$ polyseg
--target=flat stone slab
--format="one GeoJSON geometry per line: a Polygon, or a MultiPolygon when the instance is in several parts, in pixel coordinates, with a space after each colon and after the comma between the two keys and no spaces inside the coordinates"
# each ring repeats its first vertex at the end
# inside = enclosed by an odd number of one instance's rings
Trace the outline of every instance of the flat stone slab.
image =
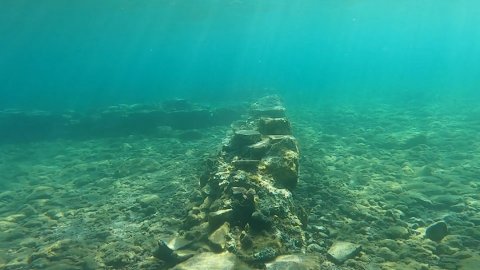
{"type": "Polygon", "coordinates": [[[328,251],[328,258],[337,264],[341,264],[347,260],[353,258],[358,255],[361,250],[361,246],[360,245],[348,242],[338,241],[340,242],[335,242],[328,251]]]}
{"type": "Polygon", "coordinates": [[[251,269],[239,260],[234,254],[226,252],[218,254],[210,252],[205,252],[194,256],[191,258],[179,264],[172,268],[172,270],[229,270],[247,270],[251,269]]]}
{"type": "Polygon", "coordinates": [[[269,270],[315,270],[319,269],[320,262],[317,256],[314,256],[302,254],[291,254],[289,255],[283,255],[278,257],[272,262],[266,264],[266,269],[269,270]]]}

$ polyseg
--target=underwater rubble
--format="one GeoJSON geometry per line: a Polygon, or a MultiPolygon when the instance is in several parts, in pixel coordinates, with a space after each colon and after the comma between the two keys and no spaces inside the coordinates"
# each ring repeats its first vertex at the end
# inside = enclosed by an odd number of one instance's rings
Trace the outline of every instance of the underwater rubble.
{"type": "MultiPolygon", "coordinates": [[[[234,122],[233,127],[221,125],[198,130],[204,136],[195,140],[180,140],[176,137],[135,135],[97,138],[90,140],[49,140],[17,144],[2,144],[0,148],[0,188],[0,269],[199,269],[342,269],[346,270],[389,269],[476,270],[480,264],[480,186],[477,181],[480,161],[478,131],[467,112],[455,110],[454,114],[428,107],[429,118],[418,117],[417,111],[404,112],[402,108],[387,106],[365,109],[345,107],[331,108],[300,106],[288,106],[288,118],[302,153],[299,177],[276,177],[273,173],[282,166],[267,168],[274,161],[282,161],[273,150],[266,148],[265,138],[290,135],[264,135],[271,132],[292,134],[284,120],[268,120],[285,117],[285,109],[271,109],[276,103],[265,100],[256,104],[272,104],[250,107],[247,120],[234,122]],[[296,223],[287,224],[271,215],[280,215],[272,202],[278,197],[262,190],[268,186],[271,193],[285,191],[293,197],[279,200],[296,223]],[[243,203],[249,207],[241,224],[231,216],[243,203]],[[285,232],[293,240],[304,238],[300,245],[288,246],[280,236],[285,232]],[[239,186],[257,173],[262,181],[239,186]]],[[[164,105],[170,110],[187,110],[183,102],[164,105]]],[[[197,130],[176,130],[166,127],[160,132],[188,132],[197,130]]],[[[278,149],[292,146],[285,142],[278,149]]]]}
{"type": "Polygon", "coordinates": [[[0,111],[0,143],[10,143],[40,141],[62,138],[72,139],[88,139],[108,137],[116,137],[135,134],[140,134],[164,136],[168,133],[186,139],[199,136],[194,132],[188,132],[188,130],[200,129],[218,125],[227,125],[233,121],[239,119],[244,109],[240,107],[209,108],[201,105],[195,104],[183,99],[166,100],[162,103],[150,105],[146,104],[120,105],[108,107],[100,111],[88,112],[67,111],[63,112],[31,111],[13,110],[14,109],[0,111]]]}
{"type": "Polygon", "coordinates": [[[241,269],[244,264],[259,267],[281,255],[299,253],[305,250],[305,237],[303,229],[306,225],[305,214],[301,208],[296,206],[292,198],[292,192],[298,181],[299,152],[296,139],[292,135],[290,124],[285,115],[285,110],[277,96],[269,96],[259,100],[251,106],[248,120],[234,122],[233,131],[228,137],[217,157],[209,162],[207,172],[200,178],[200,190],[192,200],[192,207],[185,218],[183,229],[178,236],[168,243],[161,241],[155,253],[156,257],[174,265],[177,264],[174,269],[203,269],[223,258],[229,261],[224,265],[233,265],[222,269],[241,269]],[[207,256],[207,252],[211,253],[211,259],[202,264],[200,258],[207,256]],[[226,252],[237,255],[220,255],[226,252]]]}

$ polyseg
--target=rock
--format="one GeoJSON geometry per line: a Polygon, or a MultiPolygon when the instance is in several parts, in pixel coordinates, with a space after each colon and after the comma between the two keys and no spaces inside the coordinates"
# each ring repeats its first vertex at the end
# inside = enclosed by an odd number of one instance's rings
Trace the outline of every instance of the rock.
{"type": "Polygon", "coordinates": [[[260,249],[256,252],[252,254],[252,258],[250,259],[252,262],[261,263],[267,262],[272,260],[278,256],[278,251],[277,247],[265,247],[260,249]]]}
{"type": "MultiPolygon", "coordinates": [[[[184,222],[182,236],[195,242],[185,248],[195,252],[226,249],[245,261],[259,266],[274,259],[279,255],[305,251],[305,235],[303,222],[307,216],[301,208],[295,206],[292,194],[288,189],[294,187],[298,180],[299,153],[295,138],[290,135],[262,135],[259,131],[259,118],[251,117],[232,124],[234,134],[222,142],[222,148],[218,155],[207,162],[206,170],[200,179],[201,192],[191,198],[192,206],[184,222]],[[228,221],[229,227],[220,227],[228,221]],[[199,226],[206,223],[207,229],[199,226]]],[[[271,107],[279,101],[273,97],[273,100],[266,99],[255,105],[259,108],[271,107]],[[267,102],[269,106],[264,106],[267,102]]],[[[287,123],[284,118],[279,123],[287,123]]]]}
{"type": "Polygon", "coordinates": [[[266,170],[274,179],[279,185],[288,189],[293,189],[297,185],[298,179],[299,154],[297,144],[295,138],[291,136],[279,135],[273,135],[269,137],[272,143],[272,145],[266,154],[268,156],[261,161],[262,165],[266,170]]]}
{"type": "Polygon", "coordinates": [[[234,254],[226,252],[218,254],[213,253],[209,252],[205,252],[194,256],[191,258],[179,264],[172,268],[172,270],[202,270],[206,269],[211,270],[249,270],[251,269],[237,258],[234,254]]]}
{"type": "Polygon", "coordinates": [[[190,240],[186,239],[182,237],[174,237],[174,238],[170,240],[167,244],[167,245],[170,249],[175,251],[176,250],[183,248],[191,244],[193,242],[190,240]]]}
{"type": "Polygon", "coordinates": [[[298,158],[293,156],[287,156],[286,158],[282,157],[269,157],[263,161],[268,173],[271,174],[275,181],[281,186],[291,190],[295,188],[298,182],[298,158]]]}
{"type": "Polygon", "coordinates": [[[330,260],[337,264],[341,264],[347,260],[353,258],[358,255],[361,250],[361,246],[360,245],[348,242],[338,241],[340,242],[335,242],[328,251],[327,255],[330,260]]]}
{"type": "Polygon", "coordinates": [[[145,194],[138,198],[137,201],[142,207],[146,207],[154,205],[160,202],[160,198],[158,195],[154,194],[145,194]]]}
{"type": "Polygon", "coordinates": [[[163,241],[159,241],[156,250],[154,250],[153,255],[154,257],[163,261],[168,265],[174,265],[178,263],[183,262],[193,256],[189,254],[188,254],[184,256],[180,256],[163,241]]]}
{"type": "Polygon", "coordinates": [[[269,270],[310,270],[319,269],[319,265],[322,264],[316,256],[311,256],[303,254],[293,254],[289,255],[285,255],[277,257],[274,261],[266,264],[266,269],[269,270]]]}
{"type": "Polygon", "coordinates": [[[235,167],[235,169],[243,170],[248,171],[253,171],[257,170],[258,166],[258,165],[260,162],[260,160],[234,160],[236,161],[232,161],[232,163],[235,167]]]}
{"type": "Polygon", "coordinates": [[[393,226],[385,230],[385,234],[388,238],[393,239],[404,239],[409,237],[409,233],[408,228],[401,226],[393,226]]]}
{"type": "Polygon", "coordinates": [[[447,225],[444,221],[440,221],[433,224],[428,227],[427,228],[425,232],[425,237],[433,241],[439,242],[440,241],[448,234],[448,229],[447,225]]]}
{"type": "Polygon", "coordinates": [[[252,145],[260,141],[261,141],[262,137],[261,138],[261,133],[255,130],[237,130],[235,132],[231,142],[232,147],[237,148],[245,147],[251,145],[252,145]]]}
{"type": "Polygon", "coordinates": [[[209,225],[211,228],[215,228],[219,226],[227,221],[231,218],[233,211],[233,209],[222,209],[224,210],[220,210],[213,212],[209,213],[208,218],[209,225]]]}
{"type": "Polygon", "coordinates": [[[385,247],[381,247],[376,251],[375,255],[384,259],[388,261],[397,261],[399,256],[398,255],[398,254],[390,250],[389,248],[385,247]]]}
{"type": "Polygon", "coordinates": [[[225,249],[227,238],[229,231],[230,228],[229,223],[226,222],[211,234],[208,238],[208,239],[214,250],[221,251],[225,249]]]}
{"type": "Polygon", "coordinates": [[[164,241],[160,241],[159,240],[157,249],[154,251],[153,256],[166,262],[175,260],[175,257],[174,252],[164,241]]]}
{"type": "Polygon", "coordinates": [[[269,136],[271,137],[272,145],[269,151],[267,152],[267,156],[280,156],[284,155],[290,151],[298,153],[298,149],[296,141],[294,137],[290,136],[269,136]]]}
{"type": "Polygon", "coordinates": [[[291,133],[291,127],[289,121],[285,118],[261,118],[259,121],[258,126],[260,133],[264,135],[290,135],[291,133]]]}
{"type": "Polygon", "coordinates": [[[272,228],[273,222],[271,219],[259,211],[256,211],[252,213],[249,223],[251,227],[254,231],[258,231],[268,230],[272,228]]]}
{"type": "Polygon", "coordinates": [[[253,159],[258,159],[262,158],[269,149],[270,147],[270,139],[268,138],[264,139],[262,139],[262,140],[252,145],[248,146],[248,150],[249,156],[253,159]]]}
{"type": "Polygon", "coordinates": [[[396,251],[398,250],[400,246],[398,242],[394,240],[390,239],[384,239],[378,242],[378,246],[383,246],[388,248],[389,250],[396,251]]]}
{"type": "Polygon", "coordinates": [[[324,249],[319,245],[314,243],[307,245],[307,251],[310,252],[317,252],[319,253],[324,251],[324,249]]]}

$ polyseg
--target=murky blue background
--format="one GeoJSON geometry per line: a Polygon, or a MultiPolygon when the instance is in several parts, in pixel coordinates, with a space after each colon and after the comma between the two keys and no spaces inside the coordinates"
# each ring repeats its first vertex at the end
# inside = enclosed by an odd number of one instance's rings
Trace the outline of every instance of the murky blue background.
{"type": "Polygon", "coordinates": [[[426,102],[444,100],[479,100],[480,70],[480,2],[463,0],[350,1],[206,0],[164,1],[89,0],[79,1],[53,0],[41,1],[19,0],[1,0],[0,5],[0,109],[13,107],[45,109],[92,107],[120,103],[150,102],[172,97],[182,97],[212,102],[227,101],[264,93],[279,92],[289,101],[312,102],[324,100],[345,101],[377,100],[399,102],[426,102]]]}

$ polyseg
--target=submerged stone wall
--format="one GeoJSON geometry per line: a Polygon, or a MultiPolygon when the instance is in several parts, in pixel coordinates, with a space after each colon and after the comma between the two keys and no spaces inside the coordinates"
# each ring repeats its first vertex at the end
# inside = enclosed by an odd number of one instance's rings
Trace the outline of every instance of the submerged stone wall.
{"type": "MultiPolygon", "coordinates": [[[[178,236],[168,243],[161,242],[155,256],[173,265],[178,264],[176,269],[199,269],[206,267],[197,264],[198,253],[209,252],[221,253],[225,252],[235,254],[236,258],[252,266],[262,266],[279,255],[304,251],[305,239],[303,229],[306,224],[303,211],[295,206],[291,193],[298,181],[299,152],[296,139],[292,135],[290,123],[285,115],[285,110],[277,96],[268,96],[251,105],[248,119],[236,122],[232,126],[232,130],[217,157],[208,163],[208,168],[200,180],[200,193],[193,199],[192,206],[184,222],[184,227],[178,236]],[[179,263],[196,254],[195,258],[179,263]],[[198,265],[187,265],[193,262],[198,265]]],[[[241,269],[241,267],[228,268],[224,269],[241,269]]]]}
{"type": "Polygon", "coordinates": [[[140,104],[112,106],[102,110],[87,112],[77,112],[73,111],[61,112],[6,110],[0,111],[0,143],[13,143],[49,140],[61,138],[74,139],[85,139],[122,136],[135,134],[158,135],[163,135],[165,127],[176,130],[200,129],[218,125],[228,125],[232,121],[240,118],[243,108],[209,108],[180,99],[166,101],[161,104],[140,104]]]}

